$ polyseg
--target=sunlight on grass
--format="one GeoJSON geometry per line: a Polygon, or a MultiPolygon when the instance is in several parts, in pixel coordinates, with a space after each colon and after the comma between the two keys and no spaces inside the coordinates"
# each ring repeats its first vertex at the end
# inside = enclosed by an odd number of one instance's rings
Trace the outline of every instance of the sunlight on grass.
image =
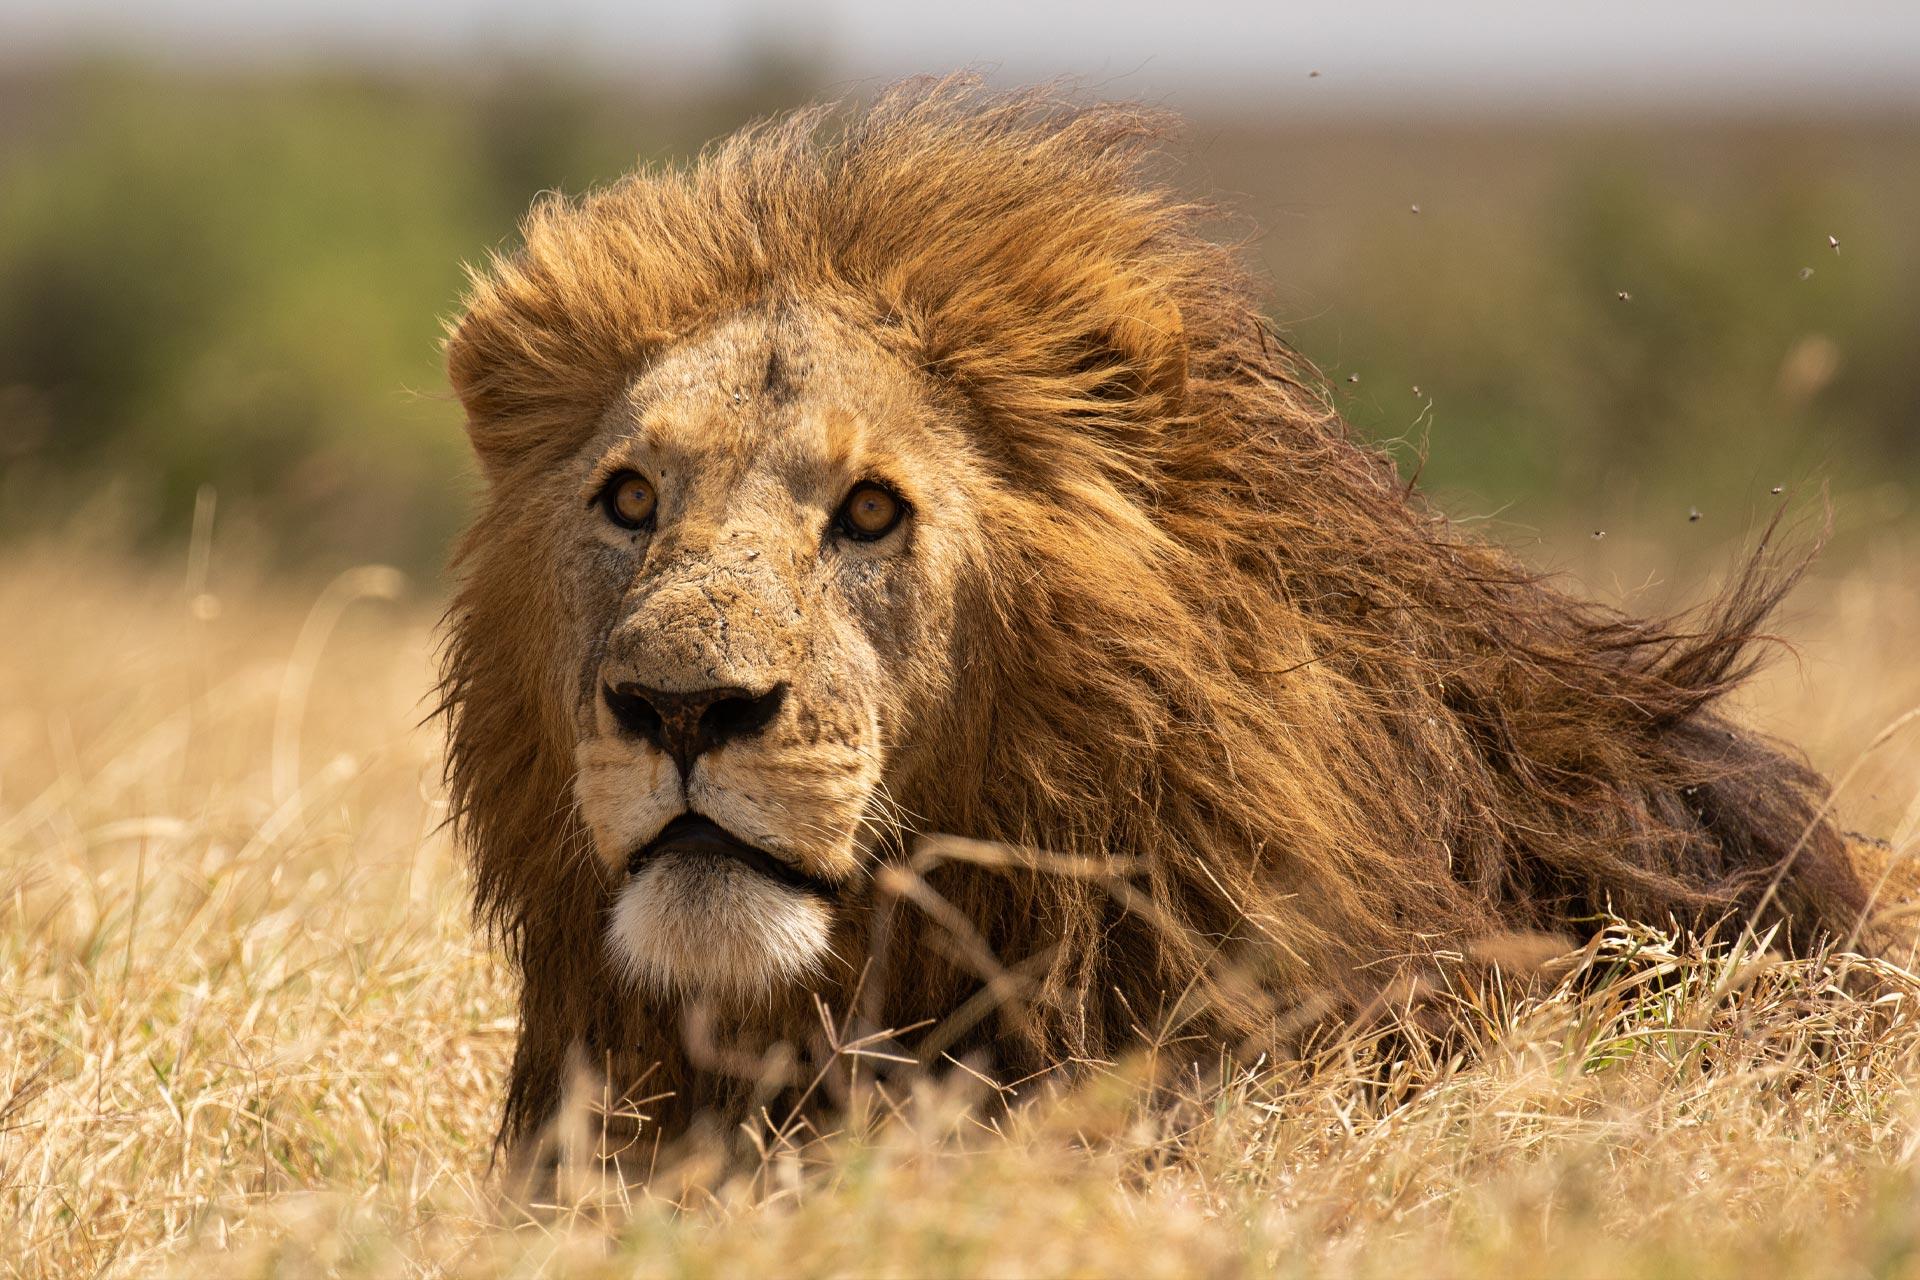
{"type": "MultiPolygon", "coordinates": [[[[732,1174],[692,1158],[606,1205],[583,1178],[573,1203],[525,1225],[498,1205],[489,1148],[514,1027],[510,975],[468,926],[464,872],[442,824],[437,728],[427,723],[433,593],[380,568],[299,589],[262,582],[209,594],[197,577],[52,549],[16,552],[0,575],[0,888],[0,1272],[24,1275],[1060,1275],[1913,1274],[1920,1271],[1920,978],[1885,959],[1707,954],[1659,930],[1616,925],[1534,987],[1452,993],[1441,1004],[1480,1049],[1409,1035],[1336,1043],[1306,1062],[1257,1064],[1220,1084],[1184,1087],[1161,1065],[1162,1102],[1151,1105],[1142,1063],[1112,1064],[1070,1089],[1034,1088],[1003,1110],[970,1075],[867,1098],[840,1133],[770,1145],[765,1160],[732,1174]]],[[[1749,697],[1753,714],[1840,775],[1882,727],[1920,700],[1910,648],[1920,613],[1903,546],[1810,586],[1798,600],[1806,666],[1781,668],[1749,697]]],[[[1847,821],[1913,850],[1920,814],[1920,734],[1910,726],[1874,749],[1839,800],[1847,821]]]]}

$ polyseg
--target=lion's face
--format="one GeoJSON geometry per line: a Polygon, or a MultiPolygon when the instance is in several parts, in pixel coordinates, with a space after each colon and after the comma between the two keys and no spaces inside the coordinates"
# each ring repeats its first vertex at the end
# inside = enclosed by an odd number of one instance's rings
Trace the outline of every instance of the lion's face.
{"type": "Polygon", "coordinates": [[[555,548],[574,630],[575,797],[597,854],[619,879],[607,945],[635,981],[651,988],[746,1000],[814,970],[830,950],[841,894],[860,873],[888,819],[890,789],[917,749],[914,727],[935,722],[947,685],[953,601],[980,542],[975,502],[982,478],[962,434],[932,406],[903,360],[826,314],[791,311],[737,317],[659,354],[552,483],[565,511],[555,548]]]}

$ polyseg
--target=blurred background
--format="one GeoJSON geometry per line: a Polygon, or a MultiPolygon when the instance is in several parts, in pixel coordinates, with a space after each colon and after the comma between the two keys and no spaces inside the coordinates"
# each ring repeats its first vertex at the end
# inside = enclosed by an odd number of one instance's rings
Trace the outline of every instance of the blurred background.
{"type": "Polygon", "coordinates": [[[541,190],[579,191],[640,163],[671,164],[748,119],[820,96],[861,95],[896,75],[973,67],[1006,84],[1070,75],[1087,94],[1145,99],[1183,112],[1182,181],[1225,200],[1269,281],[1274,319],[1325,370],[1357,429],[1394,447],[1447,506],[1550,564],[1604,556],[1594,537],[1662,548],[1663,563],[1729,547],[1785,495],[1831,492],[1842,562],[1920,525],[1920,7],[1909,3],[1476,4],[972,3],[933,11],[875,0],[656,6],[574,3],[171,0],[137,10],[102,0],[9,0],[0,29],[0,544],[96,544],[166,561],[212,529],[221,563],[321,575],[371,558],[432,577],[476,489],[436,344],[462,288],[462,264],[512,240],[517,217],[541,190]]]}

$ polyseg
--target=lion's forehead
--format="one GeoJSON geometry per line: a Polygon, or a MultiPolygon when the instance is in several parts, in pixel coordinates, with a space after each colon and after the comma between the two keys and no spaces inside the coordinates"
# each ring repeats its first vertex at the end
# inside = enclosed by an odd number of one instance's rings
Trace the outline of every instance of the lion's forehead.
{"type": "Polygon", "coordinates": [[[846,485],[876,473],[909,490],[944,473],[951,451],[927,432],[929,407],[911,367],[846,323],[822,314],[788,307],[779,313],[743,313],[676,343],[636,375],[605,421],[591,465],[628,448],[665,473],[659,481],[716,519],[737,503],[763,503],[780,513],[781,497],[798,500],[805,509],[838,502],[846,485]]]}
{"type": "Polygon", "coordinates": [[[668,348],[632,379],[612,426],[714,462],[752,462],[824,471],[853,463],[876,436],[891,439],[915,417],[912,389],[904,366],[856,330],[825,313],[791,305],[773,311],[759,310],[737,314],[668,348]]]}

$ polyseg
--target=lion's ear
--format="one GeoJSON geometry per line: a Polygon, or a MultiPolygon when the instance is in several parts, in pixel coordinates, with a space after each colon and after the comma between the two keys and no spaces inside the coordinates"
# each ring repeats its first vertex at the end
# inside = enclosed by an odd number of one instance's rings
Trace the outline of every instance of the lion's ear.
{"type": "Polygon", "coordinates": [[[511,436],[502,426],[505,420],[499,412],[484,341],[470,313],[450,324],[444,346],[449,384],[465,413],[467,435],[489,481],[496,479],[501,471],[510,469],[511,436]]]}
{"type": "Polygon", "coordinates": [[[492,315],[475,307],[452,324],[445,346],[449,383],[465,411],[467,436],[489,482],[497,481],[529,460],[552,433],[539,387],[533,385],[532,371],[526,367],[527,351],[514,351],[492,315]]]}
{"type": "MultiPolygon", "coordinates": [[[[469,298],[466,311],[451,324],[445,346],[449,384],[465,410],[468,437],[489,481],[565,456],[586,438],[612,395],[658,345],[662,336],[638,322],[594,328],[580,322],[564,292],[549,288],[545,295],[526,285],[524,273],[511,274],[497,266],[494,276],[482,279],[469,298]]],[[[577,309],[590,317],[599,313],[584,304],[577,309]]]]}

